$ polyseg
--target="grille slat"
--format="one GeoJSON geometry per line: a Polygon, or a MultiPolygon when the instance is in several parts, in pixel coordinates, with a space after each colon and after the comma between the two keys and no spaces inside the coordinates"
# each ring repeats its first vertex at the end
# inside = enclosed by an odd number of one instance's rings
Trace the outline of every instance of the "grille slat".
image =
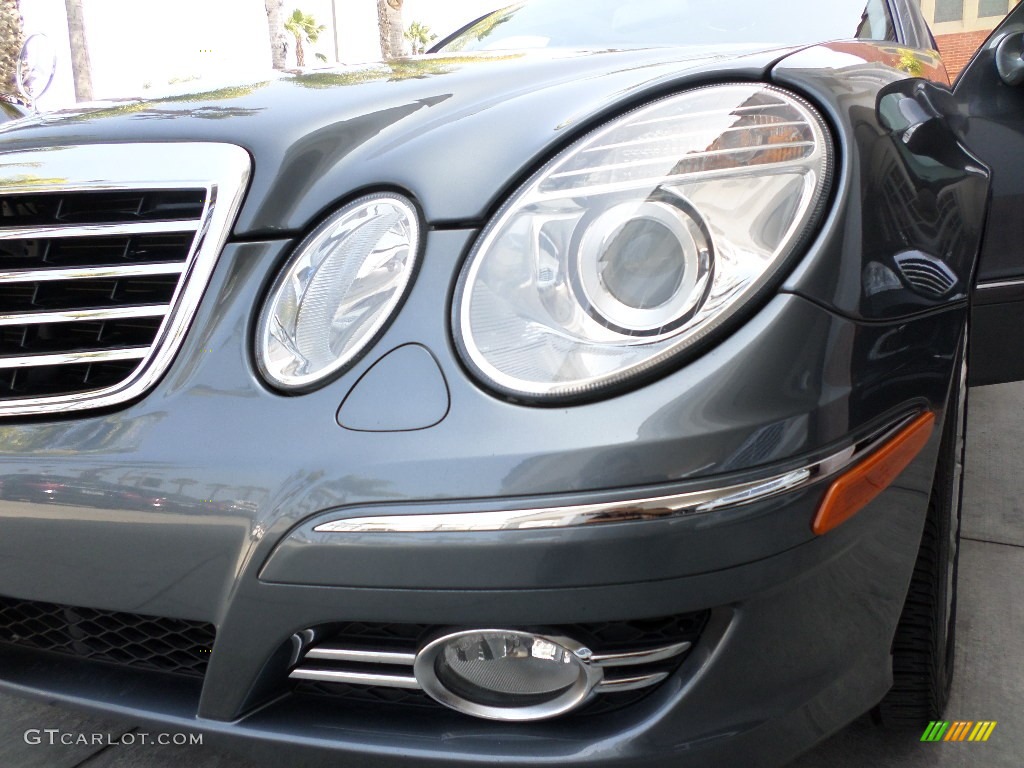
{"type": "Polygon", "coordinates": [[[18,397],[57,395],[98,389],[115,385],[129,376],[138,366],[138,360],[99,362],[41,367],[0,369],[0,391],[18,397]]]}
{"type": "Polygon", "coordinates": [[[162,315],[150,317],[129,317],[104,320],[93,320],[27,324],[4,324],[0,318],[0,358],[36,355],[85,353],[141,347],[147,347],[162,321],[162,315]]]}
{"type": "Polygon", "coordinates": [[[184,270],[184,263],[158,263],[117,266],[85,267],[59,269],[17,270],[0,271],[0,283],[21,283],[55,281],[110,279],[137,277],[145,277],[157,275],[178,275],[184,270]]]}
{"type": "Polygon", "coordinates": [[[0,315],[0,326],[43,325],[58,323],[71,323],[89,321],[119,320],[124,319],[158,317],[164,316],[168,310],[167,306],[160,305],[150,306],[126,307],[103,309],[74,310],[38,313],[19,313],[4,315],[0,315]]]}
{"type": "Polygon", "coordinates": [[[194,232],[185,233],[141,234],[114,236],[93,236],[69,239],[51,238],[28,238],[8,241],[0,240],[0,270],[9,271],[31,269],[44,270],[48,269],[116,266],[126,264],[182,263],[187,260],[194,237],[194,232]]]}
{"type": "Polygon", "coordinates": [[[0,153],[0,415],[59,413],[126,403],[148,391],[170,365],[199,304],[239,207],[252,164],[246,151],[227,144],[181,142],[174,145],[134,144],[74,146],[0,153]]]}
{"type": "Polygon", "coordinates": [[[129,190],[111,191],[68,191],[57,194],[34,194],[0,195],[0,225],[26,227],[84,223],[92,225],[103,224],[128,224],[141,221],[150,222],[201,218],[205,203],[204,190],[188,189],[129,190]]]}
{"type": "Polygon", "coordinates": [[[32,375],[0,375],[0,398],[79,393],[120,383],[148,357],[170,310],[200,225],[206,190],[154,190],[143,193],[104,192],[0,197],[0,371],[33,369],[32,375]],[[186,221],[171,216],[190,209],[198,218],[186,221]],[[7,226],[12,220],[25,226],[7,226]]]}
{"type": "Polygon", "coordinates": [[[0,241],[15,241],[41,239],[65,239],[90,237],[121,236],[135,234],[159,234],[189,232],[195,232],[199,225],[197,221],[139,222],[120,224],[101,224],[61,225],[46,227],[0,227],[0,241]]]}
{"type": "Polygon", "coordinates": [[[215,627],[209,623],[149,616],[0,597],[0,643],[140,669],[197,677],[202,677],[205,673],[215,638],[215,627]]]}
{"type": "Polygon", "coordinates": [[[72,353],[47,355],[31,355],[20,357],[0,357],[0,369],[61,366],[66,364],[95,363],[143,359],[148,353],[149,347],[138,347],[121,349],[80,351],[72,353]]]}
{"type": "Polygon", "coordinates": [[[0,281],[0,309],[6,313],[47,311],[62,312],[108,308],[120,308],[159,305],[168,306],[177,287],[178,277],[174,275],[156,275],[125,279],[104,279],[36,282],[4,284],[0,281]]]}

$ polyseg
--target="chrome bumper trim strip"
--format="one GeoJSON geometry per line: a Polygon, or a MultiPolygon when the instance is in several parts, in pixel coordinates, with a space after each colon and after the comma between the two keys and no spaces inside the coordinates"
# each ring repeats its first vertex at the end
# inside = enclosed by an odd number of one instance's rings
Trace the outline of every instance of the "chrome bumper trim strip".
{"type": "Polygon", "coordinates": [[[355,672],[327,669],[305,668],[297,668],[290,673],[289,677],[295,679],[334,683],[420,690],[420,686],[415,677],[393,674],[355,672]]]}
{"type": "Polygon", "coordinates": [[[612,679],[605,679],[595,687],[594,692],[599,694],[606,693],[615,693],[636,690],[654,686],[664,681],[670,674],[666,672],[655,673],[612,679]]]}
{"type": "Polygon", "coordinates": [[[593,655],[589,660],[591,664],[605,668],[641,665],[658,662],[673,658],[682,654],[689,650],[691,646],[691,642],[682,642],[663,647],[639,651],[613,654],[593,655]]]}
{"type": "Polygon", "coordinates": [[[371,533],[413,533],[484,532],[566,528],[600,524],[612,524],[643,520],[659,520],[741,506],[798,490],[835,475],[872,453],[915,417],[916,413],[905,417],[876,434],[808,466],[757,481],[673,495],[590,504],[501,511],[341,517],[316,526],[313,531],[320,533],[366,534],[371,533]]]}
{"type": "Polygon", "coordinates": [[[329,646],[318,646],[305,653],[305,659],[314,659],[344,662],[352,662],[391,665],[412,666],[415,660],[415,653],[409,653],[348,649],[329,646]]]}

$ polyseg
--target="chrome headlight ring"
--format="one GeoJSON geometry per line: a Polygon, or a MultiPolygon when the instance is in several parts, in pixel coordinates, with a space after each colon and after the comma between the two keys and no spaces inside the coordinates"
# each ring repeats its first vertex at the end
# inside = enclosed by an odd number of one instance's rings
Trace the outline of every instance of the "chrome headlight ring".
{"type": "Polygon", "coordinates": [[[696,210],[683,198],[672,200],[652,199],[637,205],[626,203],[616,205],[598,214],[582,228],[576,248],[576,257],[570,265],[569,279],[577,299],[595,321],[617,332],[637,337],[656,336],[679,327],[691,318],[710,290],[714,264],[711,236],[696,210]],[[668,241],[641,265],[618,256],[622,250],[644,240],[644,230],[660,229],[668,241]],[[653,296],[637,288],[641,279],[622,277],[622,272],[655,272],[662,268],[672,275],[662,285],[662,295],[653,296]],[[666,259],[665,251],[678,247],[678,258],[666,259]]]}

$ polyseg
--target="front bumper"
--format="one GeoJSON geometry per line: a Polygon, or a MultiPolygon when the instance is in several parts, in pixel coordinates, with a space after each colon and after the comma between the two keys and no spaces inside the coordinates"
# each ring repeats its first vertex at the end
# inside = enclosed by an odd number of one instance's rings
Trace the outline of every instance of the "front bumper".
{"type": "MultiPolygon", "coordinates": [[[[835,730],[878,701],[890,685],[889,647],[914,559],[926,494],[901,482],[836,532],[769,558],[720,571],[673,579],[572,589],[420,590],[306,587],[248,582],[234,595],[231,613],[221,626],[205,683],[201,686],[110,667],[2,648],[3,688],[158,724],[166,730],[199,730],[265,757],[272,748],[294,757],[294,748],[309,747],[304,764],[390,765],[399,756],[416,765],[663,765],[686,766],[778,765],[835,730]],[[264,665],[290,631],[345,616],[368,621],[411,621],[441,625],[518,626],[671,614],[711,607],[713,615],[698,644],[675,675],[645,699],[618,712],[529,724],[490,723],[446,711],[354,707],[322,698],[272,697],[284,681],[282,670],[264,665]]],[[[753,515],[811,517],[815,493],[785,506],[773,505],[753,515]]],[[[903,477],[928,476],[930,459],[923,456],[903,477]]]]}
{"type": "Polygon", "coordinates": [[[312,567],[301,544],[311,525],[342,510],[537,506],[680,492],[763,477],[828,455],[914,408],[944,408],[963,308],[889,326],[850,322],[795,296],[777,296],[730,339],[673,375],[612,400],[567,409],[526,408],[489,397],[468,380],[455,358],[437,296],[444,296],[471,232],[432,232],[423,270],[401,315],[376,347],[382,353],[414,342],[430,350],[446,381],[451,409],[436,427],[406,432],[356,431],[340,427],[335,416],[346,394],[381,355],[373,353],[331,386],[297,399],[271,393],[258,382],[249,359],[252,313],[287,243],[253,243],[227,247],[192,330],[168,376],[146,398],[121,411],[70,421],[8,423],[0,429],[0,593],[9,597],[209,622],[217,626],[217,639],[201,686],[0,645],[2,687],[173,726],[255,739],[244,743],[317,746],[362,766],[406,757],[427,766],[459,763],[525,765],[774,765],[810,745],[876,703],[889,686],[889,645],[913,566],[932,477],[938,436],[888,491],[850,522],[823,538],[813,538],[809,525],[824,489],[819,485],[729,511],[569,530],[340,538],[336,543],[315,542],[319,566],[312,567]],[[293,633],[324,623],[348,621],[511,627],[648,618],[711,609],[712,621],[679,671],[645,700],[612,714],[526,725],[493,724],[444,711],[403,713],[314,703],[286,694],[279,653],[293,633]],[[46,500],[7,493],[27,476],[45,476],[58,498],[46,500]]]}

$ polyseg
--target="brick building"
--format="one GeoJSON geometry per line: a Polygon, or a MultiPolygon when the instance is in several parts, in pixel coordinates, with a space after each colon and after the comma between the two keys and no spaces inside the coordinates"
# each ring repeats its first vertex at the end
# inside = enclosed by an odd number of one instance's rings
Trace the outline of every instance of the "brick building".
{"type": "Polygon", "coordinates": [[[920,0],[920,5],[936,38],[939,49],[945,61],[951,77],[955,77],[989,35],[991,31],[1020,0],[920,0]]]}

